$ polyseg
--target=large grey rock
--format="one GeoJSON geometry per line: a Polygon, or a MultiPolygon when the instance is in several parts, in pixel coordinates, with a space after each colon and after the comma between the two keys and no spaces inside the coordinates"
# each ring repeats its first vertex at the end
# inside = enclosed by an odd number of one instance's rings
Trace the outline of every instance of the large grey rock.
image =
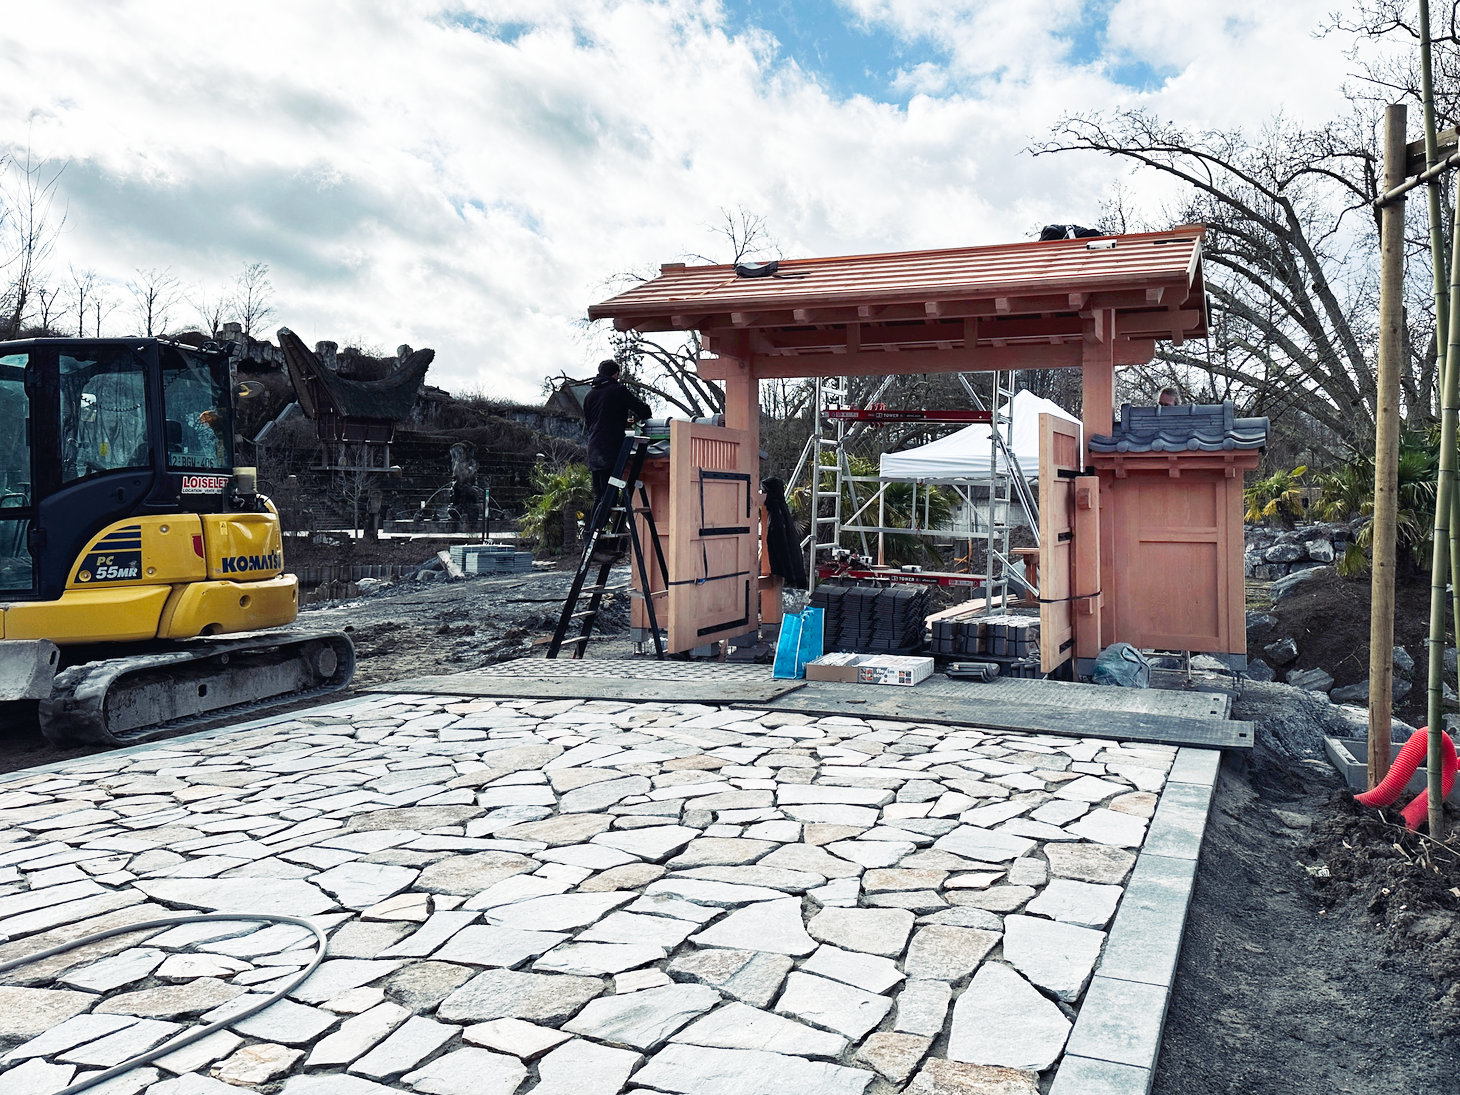
{"type": "Polygon", "coordinates": [[[580,976],[539,974],[497,969],[484,972],[451,993],[437,1008],[437,1015],[448,1021],[482,1021],[500,1018],[515,1018],[556,1022],[576,1014],[583,1005],[604,991],[604,984],[600,979],[580,976]]]}
{"type": "Polygon", "coordinates": [[[692,1020],[720,1002],[721,995],[709,986],[692,984],[671,984],[641,991],[592,1000],[561,1029],[600,1041],[647,1050],[654,1048],[692,1020]]]}
{"type": "Polygon", "coordinates": [[[955,1061],[1037,1071],[1047,1068],[1058,1060],[1072,1025],[1059,1008],[1008,966],[995,962],[983,965],[955,1005],[946,1057],[955,1061]]]}
{"type": "Polygon", "coordinates": [[[1335,556],[1334,544],[1328,540],[1319,538],[1308,542],[1306,546],[1307,559],[1324,564],[1333,563],[1335,556]]]}
{"type": "Polygon", "coordinates": [[[1259,658],[1255,658],[1249,661],[1246,671],[1247,676],[1254,681],[1265,683],[1273,681],[1276,676],[1275,672],[1266,662],[1259,658]]]}
{"type": "Polygon", "coordinates": [[[1415,662],[1403,646],[1396,645],[1393,649],[1393,663],[1395,672],[1406,677],[1410,676],[1414,672],[1415,662]]]}
{"type": "Polygon", "coordinates": [[[1326,693],[1332,688],[1334,681],[1332,675],[1320,668],[1304,670],[1290,670],[1285,677],[1286,684],[1311,691],[1326,693]]]}
{"type": "Polygon", "coordinates": [[[1333,688],[1329,693],[1330,699],[1335,703],[1366,703],[1369,698],[1370,681],[1366,679],[1355,684],[1333,688]]]}
{"type": "Polygon", "coordinates": [[[1055,994],[1062,1000],[1072,1003],[1078,1000],[1091,975],[1105,940],[1105,932],[1026,915],[1010,915],[1004,920],[1003,957],[1031,982],[1055,994]]]}
{"type": "Polygon", "coordinates": [[[824,1062],[812,1062],[798,1056],[761,1051],[706,1048],[673,1043],[655,1055],[634,1078],[637,1084],[677,1095],[863,1095],[875,1073],[824,1062]]]}
{"type": "Polygon", "coordinates": [[[1329,568],[1323,567],[1315,567],[1307,569],[1300,570],[1275,580],[1270,587],[1270,595],[1275,602],[1290,595],[1298,589],[1305,583],[1314,579],[1325,573],[1330,573],[1329,568]]]}
{"type": "Polygon", "coordinates": [[[800,898],[785,898],[780,900],[758,902],[733,912],[693,937],[693,941],[703,946],[710,946],[763,951],[798,956],[809,954],[816,949],[816,943],[807,933],[802,921],[800,898]]]}
{"type": "Polygon", "coordinates": [[[1263,650],[1272,665],[1280,667],[1288,665],[1297,660],[1299,652],[1296,642],[1292,637],[1284,637],[1264,645],[1263,650]]]}
{"type": "Polygon", "coordinates": [[[1294,543],[1278,543],[1266,550],[1263,554],[1263,558],[1270,563],[1288,563],[1297,561],[1304,558],[1306,554],[1304,547],[1294,543]]]}

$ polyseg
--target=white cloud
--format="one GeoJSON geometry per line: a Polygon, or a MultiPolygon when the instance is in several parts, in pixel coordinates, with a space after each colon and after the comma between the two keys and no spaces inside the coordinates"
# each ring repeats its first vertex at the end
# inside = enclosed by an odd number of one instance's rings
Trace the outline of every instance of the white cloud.
{"type": "MultiPolygon", "coordinates": [[[[172,266],[185,283],[221,285],[247,260],[270,263],[282,323],[313,339],[436,346],[435,383],[533,399],[544,375],[582,371],[600,354],[578,322],[589,304],[612,293],[611,274],[723,249],[708,228],[720,208],[743,206],[766,217],[785,254],[826,254],[1009,241],[1050,220],[1090,220],[1117,166],[1094,157],[1028,158],[1021,149],[1066,110],[1143,103],[1205,125],[1262,119],[1283,102],[1321,109],[1342,71],[1336,43],[1291,42],[1329,0],[1296,0],[1265,21],[1221,19],[1235,4],[1188,3],[1175,15],[1153,0],[1120,0],[1110,9],[1108,56],[1071,66],[1065,38],[1083,10],[1075,0],[1038,4],[912,0],[846,0],[849,13],[923,48],[901,77],[905,108],[864,96],[834,97],[760,33],[729,36],[715,0],[516,0],[371,4],[350,0],[197,4],[185,0],[58,1],[32,6],[0,47],[0,147],[25,148],[69,164],[60,184],[69,205],[58,257],[124,282],[135,267],[172,266]],[[1159,89],[1144,94],[1111,81],[1115,60],[1163,65],[1174,73],[1159,89]],[[1201,32],[1200,50],[1181,36],[1201,32]]],[[[1241,0],[1237,16],[1263,9],[1241,0]]]]}

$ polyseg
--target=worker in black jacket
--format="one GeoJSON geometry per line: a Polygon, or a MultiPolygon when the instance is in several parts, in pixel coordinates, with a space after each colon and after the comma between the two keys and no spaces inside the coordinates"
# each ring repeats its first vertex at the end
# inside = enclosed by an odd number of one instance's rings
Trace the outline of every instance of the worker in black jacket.
{"type": "Polygon", "coordinates": [[[608,488],[609,479],[623,444],[625,432],[630,422],[648,418],[652,409],[628,389],[619,379],[620,366],[612,359],[600,362],[597,374],[584,401],[588,463],[592,476],[595,509],[608,488]]]}

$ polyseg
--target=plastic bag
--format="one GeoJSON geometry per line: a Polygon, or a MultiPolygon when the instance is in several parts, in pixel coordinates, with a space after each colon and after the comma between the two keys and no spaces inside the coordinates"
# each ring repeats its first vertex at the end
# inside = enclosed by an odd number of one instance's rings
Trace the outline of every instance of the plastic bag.
{"type": "Polygon", "coordinates": [[[1120,642],[1108,646],[1097,656],[1092,680],[1096,684],[1138,688],[1149,688],[1151,666],[1140,650],[1128,643],[1120,642]]]}
{"type": "Polygon", "coordinates": [[[782,621],[773,668],[773,677],[777,679],[799,679],[804,677],[806,663],[820,657],[823,651],[823,609],[819,607],[809,607],[799,614],[785,616],[782,621]]]}

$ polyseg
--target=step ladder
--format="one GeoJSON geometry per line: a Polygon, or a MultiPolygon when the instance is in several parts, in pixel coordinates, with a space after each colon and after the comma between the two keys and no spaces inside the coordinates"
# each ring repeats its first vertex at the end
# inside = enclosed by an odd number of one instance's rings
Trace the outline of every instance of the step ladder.
{"type": "Polygon", "coordinates": [[[644,600],[657,657],[663,660],[665,653],[650,585],[647,563],[636,517],[642,516],[664,587],[668,589],[668,569],[650,507],[647,491],[640,478],[651,440],[646,436],[635,434],[626,436],[605,492],[590,517],[582,557],[545,656],[554,659],[566,640],[572,647],[571,659],[582,659],[600,610],[605,592],[626,590],[644,600]],[[610,571],[627,550],[640,579],[640,591],[626,586],[609,589],[610,571]],[[580,611],[577,604],[585,592],[588,596],[587,607],[580,611]],[[576,622],[578,634],[569,640],[568,635],[576,622]],[[596,568],[596,579],[591,585],[586,582],[596,568]],[[635,507],[633,497],[636,490],[640,504],[635,507]]]}

